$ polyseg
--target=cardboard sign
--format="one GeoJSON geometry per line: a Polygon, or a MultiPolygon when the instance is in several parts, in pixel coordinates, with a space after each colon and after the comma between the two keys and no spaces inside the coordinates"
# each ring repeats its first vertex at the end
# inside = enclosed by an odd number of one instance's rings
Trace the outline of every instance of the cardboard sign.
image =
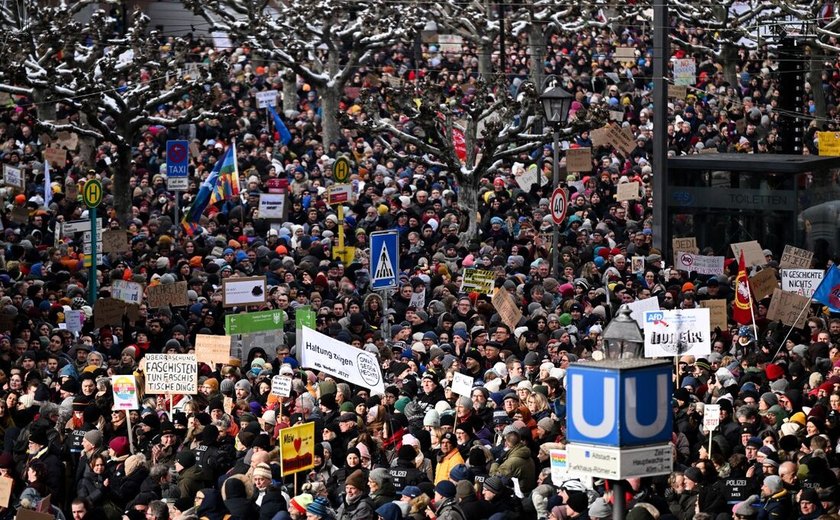
{"type": "Polygon", "coordinates": [[[223,303],[224,307],[255,305],[263,305],[266,301],[266,276],[260,276],[258,277],[228,278],[223,280],[223,303]]]}
{"type": "Polygon", "coordinates": [[[492,296],[495,283],[495,272],[490,270],[484,270],[472,268],[464,269],[462,280],[462,284],[460,290],[463,293],[467,293],[472,290],[476,290],[482,294],[492,296]]]}
{"type": "Polygon", "coordinates": [[[667,94],[669,98],[674,98],[683,99],[687,96],[688,92],[687,86],[679,85],[668,85],[668,94],[667,94]]]}
{"type": "Polygon", "coordinates": [[[125,302],[111,298],[101,298],[96,301],[93,309],[94,325],[97,329],[108,325],[117,326],[122,326],[123,322],[123,317],[125,310],[125,302]]]}
{"type": "Polygon", "coordinates": [[[591,148],[571,148],[566,151],[566,168],[568,172],[590,172],[592,169],[592,163],[591,148]]]}
{"type": "Polygon", "coordinates": [[[790,245],[786,245],[782,254],[779,267],[782,269],[794,268],[792,269],[810,269],[814,253],[808,250],[795,247],[790,245]]]}
{"type": "Polygon", "coordinates": [[[811,303],[811,299],[791,292],[786,292],[777,288],[773,293],[772,299],[767,314],[767,319],[774,321],[779,320],[785,325],[797,328],[801,328],[805,327],[808,315],[808,311],[802,312],[803,308],[811,303]]]}
{"type": "Polygon", "coordinates": [[[522,317],[522,312],[515,304],[513,298],[506,289],[501,289],[496,291],[491,300],[491,303],[499,314],[503,322],[512,330],[516,328],[522,317]]]}
{"type": "Polygon", "coordinates": [[[454,372],[451,387],[452,392],[459,395],[469,397],[471,396],[474,380],[474,378],[457,372],[454,372]]]}
{"type": "Polygon", "coordinates": [[[700,303],[701,307],[709,309],[710,313],[710,326],[712,330],[720,328],[721,332],[727,330],[728,325],[727,306],[727,301],[723,299],[712,299],[710,300],[702,300],[700,303]]]}
{"type": "Polygon", "coordinates": [[[24,508],[19,508],[15,516],[15,520],[54,520],[54,515],[24,508]]]}
{"type": "Polygon", "coordinates": [[[67,152],[59,147],[50,146],[43,150],[44,159],[48,162],[51,168],[59,169],[64,167],[66,163],[66,156],[67,152]]]}
{"type": "Polygon", "coordinates": [[[314,468],[315,422],[307,422],[287,428],[281,429],[279,434],[281,461],[281,471],[284,476],[314,468]]]}
{"type": "Polygon", "coordinates": [[[224,364],[228,362],[231,356],[231,336],[221,336],[206,334],[196,334],[195,352],[196,358],[199,362],[203,362],[212,367],[217,363],[224,364]]]}
{"type": "Polygon", "coordinates": [[[757,301],[773,294],[773,292],[778,286],[776,275],[778,274],[774,268],[768,268],[760,271],[749,279],[749,285],[753,295],[753,298],[757,301]]]}
{"type": "Polygon", "coordinates": [[[147,291],[147,303],[149,308],[157,308],[169,305],[174,307],[183,306],[187,306],[189,302],[187,297],[188,283],[185,281],[179,281],[172,284],[161,284],[154,286],[150,286],[147,291]]]}
{"type": "Polygon", "coordinates": [[[10,218],[11,221],[18,224],[24,224],[28,223],[29,217],[29,211],[27,207],[23,206],[14,206],[11,211],[10,218]]]}
{"type": "Polygon", "coordinates": [[[644,354],[646,358],[659,357],[671,357],[682,355],[704,356],[711,352],[710,320],[710,309],[700,308],[689,309],[646,311],[644,314],[645,318],[644,335],[645,339],[644,354]]]}
{"type": "Polygon", "coordinates": [[[732,243],[731,246],[736,261],[739,261],[741,251],[744,252],[745,263],[747,267],[758,265],[759,266],[765,265],[767,261],[758,242],[753,240],[751,241],[736,243],[732,243]]]}
{"type": "Polygon", "coordinates": [[[145,355],[145,394],[196,394],[198,389],[197,385],[198,377],[198,368],[195,354],[146,354],[145,355]]]}
{"type": "Polygon", "coordinates": [[[816,269],[782,269],[781,273],[781,287],[783,291],[791,292],[811,298],[818,287],[821,283],[825,275],[824,271],[816,269]]]}
{"type": "Polygon", "coordinates": [[[635,61],[635,53],[636,49],[633,47],[619,46],[614,50],[613,55],[613,59],[617,61],[635,61]]]}
{"type": "Polygon", "coordinates": [[[680,238],[672,238],[672,249],[675,253],[679,251],[684,252],[695,253],[693,254],[699,253],[695,237],[684,237],[680,238]]]}
{"type": "Polygon", "coordinates": [[[618,150],[625,156],[629,155],[636,147],[635,141],[630,127],[621,127],[617,125],[613,125],[608,128],[608,138],[611,145],[618,150]]]}
{"type": "Polygon", "coordinates": [[[623,111],[609,111],[608,113],[609,119],[610,121],[614,121],[621,122],[624,120],[625,114],[623,111]]]}
{"type": "Polygon", "coordinates": [[[0,507],[9,507],[10,497],[11,497],[14,480],[10,477],[0,477],[0,507]]]}
{"type": "Polygon", "coordinates": [[[130,251],[131,247],[127,238],[127,232],[123,230],[109,230],[111,229],[102,231],[102,251],[105,253],[121,253],[130,251]]]}
{"type": "Polygon", "coordinates": [[[121,280],[113,280],[111,287],[111,297],[115,299],[123,301],[127,303],[138,304],[142,301],[143,291],[143,284],[121,280]]]}
{"type": "Polygon", "coordinates": [[[639,199],[639,181],[630,181],[632,182],[619,183],[617,187],[616,201],[631,201],[639,199]]]}
{"type": "Polygon", "coordinates": [[[24,187],[25,177],[21,169],[5,164],[3,167],[3,181],[5,185],[18,188],[22,190],[24,187]]]}
{"type": "Polygon", "coordinates": [[[607,127],[595,129],[590,132],[590,139],[593,143],[593,147],[605,146],[609,144],[609,131],[607,127]]]}
{"type": "Polygon", "coordinates": [[[57,133],[56,144],[63,147],[67,148],[69,150],[76,150],[79,145],[79,136],[74,132],[70,132],[62,131],[57,133]]]}

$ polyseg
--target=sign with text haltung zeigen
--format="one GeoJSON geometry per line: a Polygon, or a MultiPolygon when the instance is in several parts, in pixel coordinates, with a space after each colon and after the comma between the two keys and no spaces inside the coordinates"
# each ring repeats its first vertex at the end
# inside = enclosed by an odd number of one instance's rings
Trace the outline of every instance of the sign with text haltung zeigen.
{"type": "Polygon", "coordinates": [[[631,447],[666,443],[671,440],[672,428],[671,400],[672,396],[672,366],[670,362],[639,359],[622,359],[571,365],[567,371],[567,408],[568,442],[613,447],[631,447]]]}
{"type": "Polygon", "coordinates": [[[370,352],[356,348],[350,345],[327,336],[307,327],[302,327],[301,332],[301,343],[298,348],[301,358],[301,366],[305,368],[312,368],[347,382],[370,389],[372,394],[379,395],[384,394],[385,388],[382,374],[377,357],[370,352]]]}

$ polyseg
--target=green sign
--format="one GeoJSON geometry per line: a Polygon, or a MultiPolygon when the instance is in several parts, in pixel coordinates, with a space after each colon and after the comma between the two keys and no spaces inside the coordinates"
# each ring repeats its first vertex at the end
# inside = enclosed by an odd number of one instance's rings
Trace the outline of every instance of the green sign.
{"type": "Polygon", "coordinates": [[[351,170],[350,161],[344,156],[337,158],[333,165],[333,176],[336,182],[343,183],[347,181],[350,175],[351,170]]]}
{"type": "Polygon", "coordinates": [[[278,330],[282,331],[284,325],[283,310],[267,310],[269,311],[252,312],[241,314],[226,315],[225,320],[226,335],[246,334],[278,330]]]}
{"type": "Polygon", "coordinates": [[[301,306],[296,309],[296,328],[307,327],[307,328],[316,329],[316,319],[317,315],[316,311],[312,310],[310,306],[301,306]]]}
{"type": "Polygon", "coordinates": [[[98,179],[91,179],[84,184],[83,191],[83,201],[88,208],[96,208],[101,203],[103,195],[103,187],[101,183],[98,179]]]}

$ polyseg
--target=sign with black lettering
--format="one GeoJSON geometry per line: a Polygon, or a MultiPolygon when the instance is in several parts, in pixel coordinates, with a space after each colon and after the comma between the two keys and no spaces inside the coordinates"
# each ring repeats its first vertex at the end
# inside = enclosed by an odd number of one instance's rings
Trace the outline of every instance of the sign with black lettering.
{"type": "Polygon", "coordinates": [[[145,354],[145,394],[197,394],[198,367],[195,354],[145,354]]]}

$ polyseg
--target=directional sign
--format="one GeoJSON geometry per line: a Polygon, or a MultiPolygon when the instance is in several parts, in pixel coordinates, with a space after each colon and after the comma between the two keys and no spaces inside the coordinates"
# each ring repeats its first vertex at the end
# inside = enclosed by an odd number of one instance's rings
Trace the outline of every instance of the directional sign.
{"type": "Polygon", "coordinates": [[[103,188],[101,182],[96,179],[91,179],[86,182],[83,189],[83,201],[88,208],[94,208],[98,207],[102,200],[103,196],[103,188]]]}
{"type": "Polygon", "coordinates": [[[166,156],[167,188],[172,191],[177,190],[184,190],[188,187],[189,153],[189,143],[185,140],[167,140],[166,156]]]}
{"type": "Polygon", "coordinates": [[[350,161],[345,157],[340,157],[333,163],[333,176],[336,182],[341,183],[346,182],[349,178],[351,172],[350,161]]]}
{"type": "Polygon", "coordinates": [[[568,207],[567,194],[563,188],[558,187],[553,192],[550,201],[550,210],[553,222],[557,225],[561,225],[566,218],[567,208],[568,207]]]}
{"type": "Polygon", "coordinates": [[[384,289],[397,287],[398,282],[398,272],[399,260],[398,256],[399,248],[399,235],[397,231],[384,231],[370,234],[371,254],[371,289],[384,289]]]}
{"type": "MultiPolygon", "coordinates": [[[[65,236],[76,233],[80,232],[91,231],[91,219],[86,219],[84,220],[77,220],[64,222],[62,226],[62,235],[65,236]]],[[[102,218],[97,221],[98,227],[102,227],[102,218]]]]}

